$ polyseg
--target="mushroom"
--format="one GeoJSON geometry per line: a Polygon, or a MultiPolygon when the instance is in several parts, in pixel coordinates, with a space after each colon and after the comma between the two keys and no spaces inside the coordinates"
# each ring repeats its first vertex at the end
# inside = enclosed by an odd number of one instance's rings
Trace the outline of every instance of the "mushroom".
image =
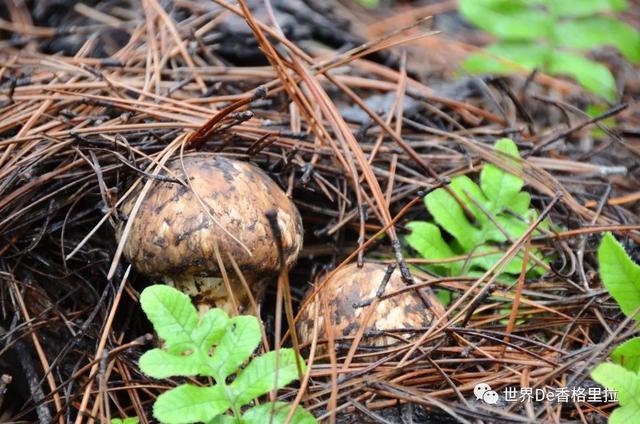
{"type": "MultiPolygon", "coordinates": [[[[235,261],[245,279],[253,297],[259,305],[267,285],[274,280],[280,270],[278,247],[266,213],[271,212],[277,221],[282,245],[284,266],[288,271],[295,263],[303,241],[301,218],[294,204],[273,180],[259,168],[249,163],[218,156],[199,153],[168,162],[166,167],[182,180],[190,183],[186,186],[175,182],[154,180],[132,224],[124,246],[124,255],[137,271],[153,278],[158,278],[191,296],[201,313],[212,307],[222,308],[228,313],[235,313],[233,298],[238,308],[237,312],[251,311],[248,293],[233,266],[235,261]],[[232,292],[228,293],[216,255],[216,243],[232,292]]],[[[128,217],[138,196],[139,191],[122,204],[121,212],[128,217]]],[[[124,226],[122,222],[115,231],[119,242],[124,226]]]]}
{"type": "MultiPolygon", "coordinates": [[[[421,290],[427,303],[413,290],[408,290],[376,302],[372,301],[378,296],[385,295],[407,287],[398,269],[394,269],[390,277],[386,275],[388,267],[382,264],[366,263],[360,268],[354,263],[341,268],[333,275],[319,283],[320,288],[314,300],[310,301],[301,312],[297,326],[298,337],[302,344],[312,343],[315,309],[314,303],[318,302],[318,339],[326,339],[322,296],[326,298],[331,326],[334,340],[345,338],[353,338],[358,332],[364,315],[370,305],[374,309],[366,324],[365,335],[360,341],[359,346],[385,346],[398,342],[400,337],[405,338],[410,337],[416,333],[411,331],[404,332],[396,330],[419,330],[429,326],[434,316],[440,316],[443,312],[443,307],[430,290],[421,290]],[[383,288],[383,293],[377,293],[383,288]]],[[[305,298],[307,301],[315,289],[310,288],[305,298]]]]}

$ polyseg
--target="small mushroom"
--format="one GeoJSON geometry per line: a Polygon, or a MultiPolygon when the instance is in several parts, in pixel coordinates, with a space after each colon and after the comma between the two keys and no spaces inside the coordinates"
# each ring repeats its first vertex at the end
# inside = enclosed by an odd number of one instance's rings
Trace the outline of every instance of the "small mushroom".
{"type": "MultiPolygon", "coordinates": [[[[387,266],[374,263],[366,263],[360,268],[354,263],[341,268],[329,279],[319,283],[321,288],[313,300],[303,309],[296,327],[301,344],[312,343],[315,307],[314,303],[318,302],[318,317],[317,328],[319,341],[326,338],[323,309],[321,296],[325,297],[333,332],[333,338],[338,342],[343,338],[353,338],[358,332],[365,312],[377,295],[382,285],[385,295],[407,287],[403,281],[399,269],[394,269],[390,277],[386,277],[387,266]],[[382,283],[388,278],[386,286],[382,283]]],[[[385,346],[398,342],[399,338],[408,338],[415,335],[415,331],[402,332],[396,330],[420,330],[429,326],[434,316],[438,316],[443,312],[443,308],[431,291],[422,289],[422,293],[428,304],[412,289],[381,300],[371,307],[375,308],[368,321],[364,332],[365,336],[360,341],[360,346],[385,346]]],[[[311,288],[304,299],[308,299],[315,289],[311,288]]],[[[326,351],[319,348],[320,353],[326,351]]]]}
{"type": "MultiPolygon", "coordinates": [[[[230,255],[241,271],[255,300],[259,303],[268,284],[275,280],[280,269],[277,244],[266,213],[273,212],[278,223],[286,269],[292,267],[302,246],[303,238],[301,218],[294,204],[271,178],[257,167],[249,163],[225,158],[217,155],[195,154],[168,162],[166,167],[182,180],[190,182],[187,186],[173,182],[156,180],[152,184],[133,222],[124,247],[124,254],[137,271],[148,276],[158,278],[191,296],[201,312],[213,307],[219,307],[230,313],[234,312],[231,294],[238,308],[238,312],[251,311],[249,297],[244,285],[235,272],[230,255]],[[230,285],[231,293],[227,292],[215,251],[216,242],[230,285]]],[[[121,210],[124,215],[129,216],[136,201],[138,192],[125,201],[121,210]]],[[[118,242],[122,236],[123,222],[116,230],[118,242]]]]}

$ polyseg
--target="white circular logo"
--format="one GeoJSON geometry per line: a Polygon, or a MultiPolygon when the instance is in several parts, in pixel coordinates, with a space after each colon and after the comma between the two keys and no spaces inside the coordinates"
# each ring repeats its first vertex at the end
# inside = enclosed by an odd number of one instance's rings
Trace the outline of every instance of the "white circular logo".
{"type": "Polygon", "coordinates": [[[493,405],[497,404],[499,399],[499,395],[494,391],[491,388],[487,383],[477,383],[474,388],[474,394],[477,400],[482,400],[485,404],[493,405]]]}

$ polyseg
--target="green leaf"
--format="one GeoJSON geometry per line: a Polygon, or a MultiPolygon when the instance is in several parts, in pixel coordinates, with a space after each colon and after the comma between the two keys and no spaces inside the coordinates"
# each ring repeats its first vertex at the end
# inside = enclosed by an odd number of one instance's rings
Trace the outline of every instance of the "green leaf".
{"type": "Polygon", "coordinates": [[[523,216],[528,212],[531,200],[531,195],[527,192],[520,192],[513,198],[511,203],[507,208],[511,211],[519,215],[523,216]]]}
{"type": "Polygon", "coordinates": [[[117,418],[115,418],[111,419],[111,424],[138,424],[139,422],[139,418],[135,417],[128,417],[123,419],[117,418]]]}
{"type": "Polygon", "coordinates": [[[636,337],[625,342],[615,348],[612,353],[611,356],[612,361],[623,366],[628,370],[638,373],[640,370],[640,337],[636,337]]]}
{"type": "Polygon", "coordinates": [[[640,33],[630,26],[616,19],[603,16],[591,16],[586,18],[575,20],[558,22],[555,28],[557,42],[561,45],[578,49],[591,49],[602,46],[609,45],[616,47],[630,62],[640,62],[640,33]]]}
{"type": "MultiPolygon", "coordinates": [[[[595,117],[602,114],[608,110],[608,106],[603,103],[593,103],[588,105],[585,111],[589,117],[595,117]]],[[[607,134],[604,130],[599,127],[593,127],[590,131],[590,133],[593,138],[600,139],[604,138],[607,134]]],[[[614,127],[617,123],[617,119],[614,117],[608,117],[610,118],[601,119],[600,124],[607,128],[614,127]]]]}
{"type": "Polygon", "coordinates": [[[440,188],[429,193],[425,198],[425,203],[428,210],[434,218],[437,223],[450,234],[455,237],[462,247],[467,251],[471,250],[476,244],[477,235],[479,230],[472,226],[467,219],[463,209],[453,197],[444,189],[440,188]]]}
{"type": "Polygon", "coordinates": [[[610,363],[601,363],[592,371],[591,375],[594,380],[605,387],[617,391],[619,403],[620,407],[615,409],[609,418],[609,424],[626,424],[640,422],[640,374],[630,371],[619,365],[610,363]]]}
{"type": "Polygon", "coordinates": [[[615,80],[607,67],[597,62],[592,61],[580,55],[560,50],[552,50],[547,45],[519,42],[497,42],[486,49],[487,53],[505,59],[506,63],[487,54],[471,54],[463,64],[464,69],[475,74],[490,73],[507,74],[521,67],[528,71],[540,69],[553,75],[565,75],[575,79],[586,89],[609,100],[615,99],[616,93],[616,85],[615,80]],[[507,62],[512,62],[518,65],[513,65],[507,62]]]}
{"type": "Polygon", "coordinates": [[[218,415],[218,416],[206,423],[209,424],[237,424],[238,422],[233,416],[225,415],[218,415]]]}
{"type": "MultiPolygon", "coordinates": [[[[263,424],[267,423],[278,424],[284,424],[291,408],[291,405],[281,402],[274,402],[276,404],[268,403],[249,409],[242,417],[245,424],[263,424]]],[[[316,424],[317,422],[314,416],[302,408],[298,406],[295,411],[291,421],[292,424],[316,424]]]]}
{"type": "MultiPolygon", "coordinates": [[[[405,239],[408,244],[419,253],[422,257],[436,260],[449,258],[456,255],[442,237],[440,230],[437,226],[431,223],[419,221],[412,221],[405,226],[412,231],[405,239]]],[[[453,263],[443,264],[444,265],[456,267],[453,263]]],[[[458,269],[460,263],[455,263],[458,269]]]]}
{"type": "Polygon", "coordinates": [[[164,285],[153,285],[146,288],[142,293],[140,299],[141,306],[148,318],[152,323],[158,336],[165,341],[165,348],[171,353],[180,353],[193,345],[192,333],[198,321],[197,313],[188,296],[172,287],[164,285]]]}
{"type": "MultiPolygon", "coordinates": [[[[489,269],[497,263],[501,259],[505,252],[498,252],[476,257],[469,261],[469,267],[478,267],[485,271],[489,269]]],[[[503,273],[518,274],[521,272],[522,266],[522,258],[517,256],[509,261],[502,271],[503,273]]],[[[491,246],[481,246],[472,253],[475,255],[480,255],[488,252],[495,251],[495,247],[491,246]]]]}
{"type": "MultiPolygon", "coordinates": [[[[524,184],[524,180],[518,176],[505,171],[497,166],[490,163],[485,165],[480,175],[480,183],[482,190],[490,201],[490,211],[499,211],[505,207],[509,207],[513,199],[521,190],[524,184]]],[[[511,140],[506,138],[497,141],[495,147],[496,151],[505,153],[510,156],[503,156],[503,159],[512,166],[518,168],[522,166],[512,158],[520,158],[516,144],[511,140]]]]}
{"type": "MultiPolygon", "coordinates": [[[[505,231],[511,240],[515,240],[524,234],[528,228],[530,219],[535,220],[535,213],[533,210],[529,210],[521,217],[514,216],[506,212],[500,213],[494,217],[494,219],[500,227],[500,228],[493,222],[487,222],[483,227],[484,240],[495,241],[501,243],[509,241],[505,235],[505,231]]],[[[534,230],[533,235],[539,235],[538,231],[534,230]]]]}
{"type": "Polygon", "coordinates": [[[622,311],[628,316],[635,312],[640,305],[640,266],[634,263],[625,251],[622,245],[616,241],[611,233],[606,233],[603,238],[598,251],[598,258],[600,269],[600,276],[604,286],[619,305],[622,311]]]}
{"type": "Polygon", "coordinates": [[[557,16],[588,16],[604,12],[608,12],[623,11],[627,9],[627,4],[626,0],[591,0],[569,1],[547,0],[534,0],[531,2],[546,5],[552,13],[557,16]]]}
{"type": "Polygon", "coordinates": [[[463,203],[467,206],[477,220],[484,221],[488,219],[486,215],[478,205],[479,204],[486,209],[490,206],[488,201],[479,186],[468,177],[464,175],[458,176],[452,179],[450,186],[458,196],[463,203]]]}
{"type": "MultiPolygon", "coordinates": [[[[510,236],[512,240],[517,239],[525,233],[529,226],[527,222],[523,220],[513,216],[506,214],[496,216],[496,220],[500,225],[510,236]]],[[[523,219],[527,219],[529,214],[527,213],[523,219]]]]}
{"type": "Polygon", "coordinates": [[[468,55],[461,65],[463,69],[471,74],[479,75],[486,74],[507,74],[513,70],[512,66],[504,63],[484,52],[479,52],[477,53],[473,53],[468,55]]]}
{"type": "Polygon", "coordinates": [[[553,24],[553,18],[546,12],[528,7],[525,2],[514,0],[459,0],[459,12],[471,22],[480,28],[505,40],[530,40],[538,38],[546,38],[550,32],[553,24]]]}
{"type": "Polygon", "coordinates": [[[614,100],[616,96],[616,83],[614,77],[606,66],[588,59],[578,54],[560,51],[555,51],[550,56],[548,71],[554,75],[567,75],[577,80],[584,88],[609,100],[614,100]]]}
{"type": "Polygon", "coordinates": [[[211,358],[210,362],[213,369],[215,369],[216,375],[223,379],[238,370],[239,366],[247,360],[260,343],[261,334],[260,331],[260,325],[256,317],[250,316],[237,316],[232,318],[226,332],[220,341],[211,358]]]}
{"type": "MultiPolygon", "coordinates": [[[[281,348],[278,356],[276,351],[272,351],[253,359],[249,364],[236,378],[230,386],[238,395],[235,401],[238,406],[243,405],[273,390],[284,387],[299,378],[296,360],[296,355],[293,349],[285,348],[281,348]]],[[[302,358],[298,358],[302,367],[302,372],[305,372],[305,366],[302,358]]]]}
{"type": "Polygon", "coordinates": [[[203,351],[207,351],[212,345],[219,343],[221,339],[224,335],[230,322],[229,318],[223,310],[218,308],[214,308],[209,310],[200,320],[197,326],[192,333],[192,337],[194,341],[203,351]]]}
{"type": "Polygon", "coordinates": [[[444,289],[436,289],[435,293],[438,299],[443,306],[448,306],[453,302],[454,298],[453,294],[451,291],[444,289]]]}
{"type": "Polygon", "coordinates": [[[225,387],[221,385],[217,385],[209,387],[200,387],[188,384],[185,384],[168,391],[159,396],[153,406],[153,415],[160,421],[167,424],[179,424],[210,421],[216,416],[226,411],[231,405],[226,393],[225,392],[225,387]]]}
{"type": "Polygon", "coordinates": [[[208,367],[192,355],[183,356],[169,353],[160,349],[154,349],[144,353],[140,359],[139,366],[143,373],[151,377],[160,379],[175,376],[179,376],[212,375],[208,371],[208,367]]]}
{"type": "Polygon", "coordinates": [[[505,158],[511,160],[512,163],[517,166],[520,164],[519,161],[513,159],[513,158],[520,159],[519,151],[516,143],[512,139],[508,138],[502,138],[497,140],[494,146],[494,149],[505,154],[505,158]]]}
{"type": "Polygon", "coordinates": [[[491,73],[500,74],[508,74],[519,68],[523,68],[527,71],[531,71],[537,68],[544,69],[547,58],[551,51],[547,45],[527,42],[500,41],[491,45],[485,49],[486,53],[477,53],[469,56],[463,64],[463,68],[469,72],[475,74],[491,73]],[[498,60],[499,57],[506,61],[498,60]],[[508,62],[516,63],[515,65],[508,62]]]}
{"type": "Polygon", "coordinates": [[[165,378],[173,376],[215,376],[215,371],[208,362],[208,351],[214,342],[219,341],[225,332],[230,321],[225,312],[219,309],[212,309],[194,325],[193,319],[198,320],[196,311],[188,297],[170,286],[150,286],[142,292],[141,301],[143,308],[152,322],[159,335],[164,338],[166,350],[154,349],[147,352],[140,359],[140,369],[146,374],[155,378],[165,378]]]}
{"type": "Polygon", "coordinates": [[[482,241],[492,241],[500,243],[506,242],[509,238],[505,235],[505,231],[511,239],[515,238],[513,232],[510,232],[508,227],[505,228],[504,221],[509,219],[512,220],[516,220],[518,219],[513,217],[500,215],[497,216],[492,213],[492,219],[496,221],[500,227],[500,228],[492,221],[488,221],[483,224],[482,231],[482,241]]]}

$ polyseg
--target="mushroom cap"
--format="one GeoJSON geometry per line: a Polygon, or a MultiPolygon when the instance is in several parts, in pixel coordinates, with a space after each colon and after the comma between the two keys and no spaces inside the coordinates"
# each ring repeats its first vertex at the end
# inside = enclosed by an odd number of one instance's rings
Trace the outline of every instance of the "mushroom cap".
{"type": "MultiPolygon", "coordinates": [[[[315,302],[319,302],[317,327],[319,340],[326,339],[323,311],[319,296],[326,296],[334,339],[353,337],[357,334],[367,307],[354,307],[354,303],[374,299],[379,288],[385,277],[387,265],[366,262],[361,269],[354,262],[338,270],[333,277],[320,283],[324,285],[313,300],[304,308],[298,321],[297,332],[301,343],[311,343],[313,336],[315,302]]],[[[442,312],[442,307],[432,293],[422,290],[431,306],[426,307],[420,296],[413,289],[380,301],[375,308],[366,326],[365,333],[404,329],[423,329],[429,326],[433,316],[442,312]]],[[[382,346],[394,343],[399,339],[389,336],[377,336],[373,337],[363,337],[359,343],[363,346],[382,346]]],[[[399,269],[395,269],[386,286],[384,293],[387,294],[406,287],[402,279],[399,269]]],[[[396,334],[402,337],[412,336],[412,332],[396,334]]],[[[307,299],[313,291],[312,287],[304,298],[307,299]]]]}
{"type": "MultiPolygon", "coordinates": [[[[261,279],[269,273],[275,274],[280,270],[277,246],[266,213],[274,210],[280,229],[285,262],[288,269],[295,263],[303,241],[303,234],[301,218],[294,204],[273,180],[259,168],[249,163],[213,155],[199,153],[171,161],[165,166],[185,181],[189,177],[192,188],[178,183],[155,180],[142,203],[133,223],[124,248],[124,255],[139,272],[148,275],[213,277],[221,275],[214,249],[214,241],[217,241],[224,266],[230,276],[235,275],[228,254],[232,256],[249,282],[257,278],[261,279]],[[208,213],[196,197],[194,190],[208,209],[208,213]]],[[[139,190],[124,203],[121,211],[128,217],[136,201],[139,190]]],[[[118,241],[122,235],[123,225],[117,229],[118,241]]]]}

